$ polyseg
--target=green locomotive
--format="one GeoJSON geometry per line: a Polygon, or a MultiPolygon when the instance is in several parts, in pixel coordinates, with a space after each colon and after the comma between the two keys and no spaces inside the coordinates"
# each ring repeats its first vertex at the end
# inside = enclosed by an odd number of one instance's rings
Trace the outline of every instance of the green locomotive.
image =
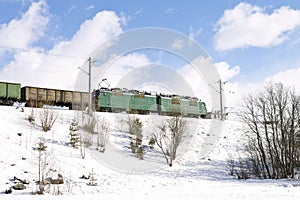
{"type": "Polygon", "coordinates": [[[205,103],[195,98],[172,95],[154,94],[149,93],[135,90],[129,90],[117,88],[110,89],[106,88],[101,88],[101,89],[94,91],[93,94],[95,106],[95,111],[119,112],[123,112],[141,114],[157,113],[161,115],[178,115],[178,114],[189,117],[199,117],[205,118],[206,114],[206,107],[205,103]]]}

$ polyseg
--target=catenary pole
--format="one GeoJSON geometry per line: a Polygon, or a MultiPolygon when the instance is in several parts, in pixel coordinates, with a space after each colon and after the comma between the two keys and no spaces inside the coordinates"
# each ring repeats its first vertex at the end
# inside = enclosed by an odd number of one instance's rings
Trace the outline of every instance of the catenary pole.
{"type": "Polygon", "coordinates": [[[89,79],[89,102],[88,111],[89,115],[92,115],[92,102],[91,87],[91,71],[92,61],[91,57],[88,58],[89,68],[89,73],[88,71],[89,79]]]}
{"type": "Polygon", "coordinates": [[[223,120],[223,105],[222,90],[222,84],[223,84],[220,78],[219,83],[219,88],[220,92],[219,90],[220,96],[220,106],[221,120],[223,120]]]}

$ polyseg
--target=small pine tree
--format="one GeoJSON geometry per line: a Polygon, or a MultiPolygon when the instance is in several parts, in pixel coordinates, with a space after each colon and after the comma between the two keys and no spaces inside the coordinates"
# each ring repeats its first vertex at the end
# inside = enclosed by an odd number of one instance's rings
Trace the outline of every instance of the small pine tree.
{"type": "Polygon", "coordinates": [[[143,125],[139,118],[135,118],[132,120],[130,120],[130,125],[129,130],[130,134],[135,135],[141,135],[142,131],[143,125]]]}
{"type": "MultiPolygon", "coordinates": [[[[133,153],[138,153],[138,152],[140,145],[142,145],[142,141],[143,137],[142,133],[143,129],[143,125],[139,118],[135,118],[131,119],[129,117],[129,132],[131,135],[131,139],[130,146],[133,153]]],[[[141,151],[141,150],[139,151],[140,153],[141,151]]],[[[139,155],[138,156],[139,158],[139,155]]]]}
{"type": "Polygon", "coordinates": [[[69,144],[74,148],[78,148],[78,147],[80,144],[80,136],[78,132],[79,131],[79,127],[78,122],[74,119],[73,119],[71,124],[69,128],[70,134],[69,132],[70,140],[69,144]]]}
{"type": "Polygon", "coordinates": [[[150,149],[154,149],[155,142],[155,138],[152,136],[150,139],[148,145],[149,143],[150,149]]]}
{"type": "Polygon", "coordinates": [[[93,168],[92,167],[92,172],[91,172],[89,177],[91,178],[89,178],[90,182],[89,181],[88,185],[93,186],[97,186],[97,181],[96,183],[97,179],[96,180],[94,176],[95,176],[94,170],[93,172],[93,168]]]}
{"type": "Polygon", "coordinates": [[[137,155],[140,160],[143,160],[144,157],[143,157],[146,152],[145,151],[143,147],[144,146],[139,146],[137,149],[137,155]]]}

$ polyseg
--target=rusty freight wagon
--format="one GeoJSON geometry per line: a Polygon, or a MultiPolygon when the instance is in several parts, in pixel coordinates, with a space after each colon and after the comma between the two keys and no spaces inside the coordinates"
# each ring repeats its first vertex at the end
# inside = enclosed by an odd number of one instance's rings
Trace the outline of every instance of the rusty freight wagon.
{"type": "Polygon", "coordinates": [[[43,105],[47,105],[64,106],[68,107],[71,109],[79,110],[83,110],[87,107],[88,103],[88,96],[89,96],[87,92],[79,92],[75,91],[63,90],[44,88],[26,86],[21,88],[21,100],[26,103],[27,106],[32,107],[42,107],[43,105]]]}

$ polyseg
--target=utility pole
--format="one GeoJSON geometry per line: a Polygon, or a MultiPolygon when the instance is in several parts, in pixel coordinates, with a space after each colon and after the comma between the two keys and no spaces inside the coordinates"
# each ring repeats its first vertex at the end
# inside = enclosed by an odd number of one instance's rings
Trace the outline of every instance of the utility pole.
{"type": "Polygon", "coordinates": [[[214,87],[213,85],[209,84],[209,86],[211,86],[220,96],[220,108],[221,120],[224,120],[224,115],[223,111],[224,113],[223,106],[223,100],[222,96],[223,98],[222,91],[223,93],[223,88],[222,86],[228,81],[222,82],[222,80],[220,79],[216,82],[214,83],[219,83],[219,90],[214,87]]]}
{"type": "Polygon", "coordinates": [[[223,100],[222,96],[224,95],[222,95],[223,87],[222,89],[223,84],[224,84],[228,81],[222,82],[221,78],[218,82],[219,83],[219,87],[220,101],[220,106],[221,120],[224,120],[224,115],[223,111],[224,113],[223,106],[223,100]]]}
{"type": "Polygon", "coordinates": [[[89,82],[88,86],[89,98],[88,113],[90,115],[92,115],[92,102],[91,87],[91,77],[92,73],[91,70],[92,64],[96,61],[92,61],[91,57],[89,57],[88,60],[87,59],[89,69],[87,73],[85,70],[80,67],[77,68],[79,69],[85,73],[89,76],[89,78],[88,82],[89,82]]]}
{"type": "Polygon", "coordinates": [[[89,105],[88,112],[91,117],[92,113],[92,102],[91,87],[91,71],[92,61],[91,57],[88,58],[89,68],[89,73],[88,71],[89,79],[89,105]]]}
{"type": "Polygon", "coordinates": [[[219,82],[219,86],[220,100],[220,106],[221,120],[223,120],[223,106],[222,91],[222,84],[223,84],[220,78],[219,82]]]}

